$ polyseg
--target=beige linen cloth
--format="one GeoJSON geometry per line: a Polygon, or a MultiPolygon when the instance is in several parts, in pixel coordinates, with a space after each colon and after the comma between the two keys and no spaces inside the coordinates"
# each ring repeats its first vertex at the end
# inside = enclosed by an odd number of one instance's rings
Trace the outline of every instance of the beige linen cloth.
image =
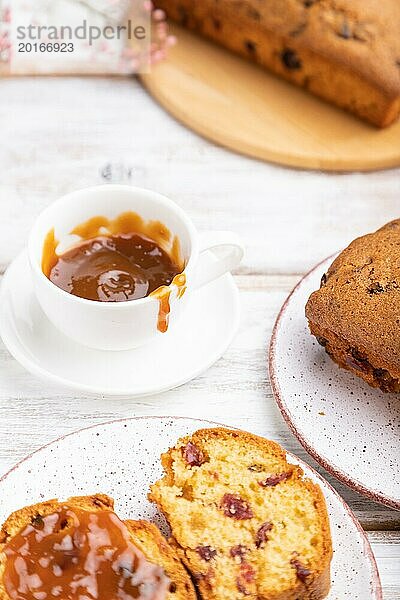
{"type": "MultiPolygon", "coordinates": [[[[0,0],[0,75],[12,75],[125,74],[148,70],[148,64],[143,61],[143,56],[148,55],[155,44],[150,38],[150,25],[152,17],[152,6],[150,0],[0,0]],[[146,37],[143,37],[143,28],[139,40],[131,33],[137,26],[145,27],[146,37]],[[131,32],[129,36],[127,26],[129,20],[131,24],[131,32]],[[117,27],[123,25],[127,28],[118,32],[117,27]]],[[[159,23],[161,34],[165,36],[165,31],[159,23]]]]}

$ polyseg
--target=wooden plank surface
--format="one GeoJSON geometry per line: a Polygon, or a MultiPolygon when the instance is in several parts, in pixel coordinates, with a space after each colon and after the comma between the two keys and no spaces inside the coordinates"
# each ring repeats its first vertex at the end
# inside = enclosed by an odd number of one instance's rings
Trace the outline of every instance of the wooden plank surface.
{"type": "Polygon", "coordinates": [[[171,114],[195,131],[215,142],[243,154],[285,165],[303,168],[322,168],[333,171],[369,170],[400,165],[400,123],[381,131],[314,97],[308,91],[295,87],[254,64],[191,32],[171,23],[171,33],[175,34],[179,41],[169,52],[167,61],[162,61],[148,74],[141,76],[145,86],[152,94],[171,114]],[[370,152],[370,145],[374,145],[374,153],[370,152]]]}
{"type": "MultiPolygon", "coordinates": [[[[0,268],[2,272],[22,247],[35,216],[46,205],[61,194],[79,187],[101,182],[101,172],[136,184],[155,189],[172,197],[190,214],[199,229],[231,229],[241,234],[247,246],[246,258],[235,276],[241,291],[243,315],[240,331],[226,355],[206,373],[179,389],[143,400],[114,400],[81,396],[35,379],[20,367],[0,343],[0,473],[4,472],[23,456],[58,436],[96,422],[135,415],[172,414],[207,418],[245,428],[275,439],[311,464],[315,465],[285,426],[271,393],[266,366],[266,353],[273,324],[282,302],[303,273],[319,260],[341,248],[354,237],[400,215],[400,179],[398,170],[376,173],[343,175],[296,171],[270,165],[232,154],[203,140],[181,126],[159,108],[134,79],[35,79],[1,81],[0,112],[2,124],[2,143],[0,147],[0,268]]],[[[368,532],[380,568],[386,600],[400,599],[400,513],[368,501],[328,477],[355,512],[368,532]]]]}

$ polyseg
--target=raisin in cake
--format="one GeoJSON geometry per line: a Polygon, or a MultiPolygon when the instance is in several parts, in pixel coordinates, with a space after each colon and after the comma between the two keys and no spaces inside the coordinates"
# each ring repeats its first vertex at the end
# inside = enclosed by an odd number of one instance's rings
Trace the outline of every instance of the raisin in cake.
{"type": "Polygon", "coordinates": [[[396,120],[400,112],[400,2],[393,0],[378,2],[371,0],[272,0],[266,2],[255,0],[156,0],[155,4],[166,11],[168,16],[185,26],[214,40],[226,47],[269,69],[288,80],[378,126],[384,127],[396,120]]]}
{"type": "Polygon", "coordinates": [[[311,332],[335,362],[363,379],[373,387],[378,387],[385,391],[400,392],[400,218],[387,224],[376,232],[356,239],[340,254],[322,277],[320,289],[311,295],[306,306],[306,314],[311,332]]]}
{"type": "MultiPolygon", "coordinates": [[[[53,570],[63,563],[59,574],[61,579],[68,570],[74,570],[74,557],[84,552],[85,544],[82,540],[81,533],[74,530],[77,511],[86,511],[91,515],[106,511],[114,516],[117,523],[125,527],[134,546],[148,562],[143,567],[145,573],[154,568],[160,570],[160,576],[165,578],[161,595],[148,595],[144,597],[161,598],[168,600],[195,600],[196,596],[192,582],[175,552],[169,545],[156,526],[145,521],[129,521],[121,522],[113,513],[113,500],[106,495],[99,494],[92,496],[71,498],[64,503],[52,500],[24,508],[13,513],[4,524],[0,532],[0,600],[10,600],[7,590],[5,576],[8,557],[12,554],[11,545],[20,532],[28,532],[33,529],[36,536],[52,536],[52,544],[65,554],[65,558],[56,557],[56,566],[52,565],[53,570]],[[68,508],[66,519],[55,525],[53,519],[57,519],[57,510],[68,508]],[[54,530],[49,532],[50,526],[54,526],[54,530]]],[[[104,549],[99,550],[98,557],[103,551],[106,556],[108,542],[104,538],[104,530],[97,535],[104,549]]],[[[41,592],[30,595],[29,590],[25,590],[20,598],[41,598],[41,592]]],[[[101,597],[104,592],[100,587],[100,578],[97,582],[99,588],[95,595],[90,597],[101,597]]],[[[29,571],[31,584],[38,575],[29,571]]],[[[98,561],[97,557],[88,559],[88,563],[98,561]]],[[[60,595],[53,587],[54,598],[60,595]]],[[[79,587],[84,598],[89,596],[84,595],[83,588],[79,587]]],[[[95,532],[96,525],[92,525],[91,532],[95,532]]],[[[132,568],[127,564],[124,569],[132,568]]],[[[100,571],[101,558],[98,562],[100,571]]],[[[47,560],[43,557],[39,562],[47,560]]],[[[90,580],[89,575],[84,580],[90,580]]]]}
{"type": "Polygon", "coordinates": [[[284,450],[277,444],[244,432],[218,428],[200,430],[192,435],[182,439],[161,458],[166,475],[151,487],[150,500],[154,501],[165,515],[171,527],[171,542],[196,581],[203,600],[236,600],[247,598],[257,600],[318,600],[326,597],[330,587],[331,538],[325,500],[319,487],[304,477],[301,468],[287,463],[284,450]]]}

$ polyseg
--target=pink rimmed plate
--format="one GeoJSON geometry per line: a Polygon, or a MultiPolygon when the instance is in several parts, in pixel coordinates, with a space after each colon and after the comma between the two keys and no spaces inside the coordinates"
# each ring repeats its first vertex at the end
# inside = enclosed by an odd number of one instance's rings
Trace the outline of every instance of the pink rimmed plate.
{"type": "Polygon", "coordinates": [[[310,294],[320,286],[321,277],[329,267],[335,257],[330,257],[318,265],[299,282],[282,307],[274,327],[270,348],[269,363],[271,385],[279,407],[290,428],[311,456],[329,472],[351,488],[373,500],[400,510],[400,476],[399,472],[400,438],[400,395],[386,394],[369,386],[357,377],[336,365],[310,333],[305,315],[305,306],[310,294]]]}
{"type": "MultiPolygon", "coordinates": [[[[160,454],[173,445],[179,437],[199,429],[219,425],[208,421],[177,417],[138,417],[93,426],[63,437],[42,448],[19,463],[0,480],[0,523],[11,512],[25,505],[56,497],[63,499],[73,495],[103,492],[115,498],[116,510],[121,517],[141,518],[150,519],[165,527],[163,522],[155,507],[146,499],[149,486],[161,475],[160,454]]],[[[306,475],[321,486],[327,502],[331,525],[334,553],[332,565],[332,588],[327,600],[341,600],[346,597],[355,600],[382,600],[381,586],[374,557],[366,536],[347,505],[324,479],[304,463],[292,455],[288,455],[288,461],[301,465],[306,475]]]]}

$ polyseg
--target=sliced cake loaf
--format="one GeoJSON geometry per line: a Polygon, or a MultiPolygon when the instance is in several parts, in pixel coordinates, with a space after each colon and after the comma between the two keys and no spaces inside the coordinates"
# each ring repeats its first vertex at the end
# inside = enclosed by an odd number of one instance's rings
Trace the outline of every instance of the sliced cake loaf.
{"type": "MultiPolygon", "coordinates": [[[[6,550],[9,543],[23,530],[30,526],[34,527],[40,537],[42,531],[49,525],[44,520],[66,506],[70,511],[71,516],[60,524],[64,533],[60,543],[65,551],[65,569],[74,570],[74,558],[70,559],[73,553],[79,552],[79,533],[74,533],[72,528],[74,524],[66,521],[74,520],[73,511],[86,511],[90,513],[97,513],[105,511],[113,513],[114,503],[110,497],[100,494],[90,496],[69,498],[65,503],[52,500],[24,508],[13,513],[4,524],[0,532],[0,600],[10,600],[5,585],[4,574],[7,561],[6,550]],[[74,542],[73,548],[70,544],[71,537],[74,542]]],[[[156,593],[152,596],[148,591],[144,598],[162,598],[166,600],[196,600],[196,594],[190,578],[175,552],[169,545],[156,526],[146,521],[135,521],[129,520],[124,522],[129,533],[133,544],[151,564],[150,567],[158,566],[166,579],[167,591],[160,596],[156,593]]],[[[108,590],[99,589],[96,597],[102,598],[107,595],[108,590]]],[[[104,553],[107,552],[104,532],[100,534],[101,544],[105,546],[104,553]]],[[[55,530],[51,533],[55,539],[59,535],[59,531],[55,530]]],[[[23,594],[21,598],[32,597],[23,594]]],[[[101,561],[99,561],[99,571],[101,571],[101,561]]],[[[62,579],[65,573],[59,572],[62,579]]],[[[31,596],[40,600],[38,591],[38,596],[31,596]]],[[[150,568],[145,566],[143,572],[150,568]]],[[[92,566],[95,559],[91,558],[92,566]]],[[[82,593],[82,598],[87,596],[82,593]]]]}
{"type": "Polygon", "coordinates": [[[152,486],[150,497],[167,517],[172,533],[171,544],[176,546],[178,554],[197,582],[203,600],[238,600],[244,598],[259,600],[318,600],[326,597],[330,587],[331,538],[325,500],[319,487],[304,477],[301,469],[287,462],[285,452],[279,445],[248,433],[220,428],[200,430],[181,440],[161,458],[166,475],[152,486]]]}

